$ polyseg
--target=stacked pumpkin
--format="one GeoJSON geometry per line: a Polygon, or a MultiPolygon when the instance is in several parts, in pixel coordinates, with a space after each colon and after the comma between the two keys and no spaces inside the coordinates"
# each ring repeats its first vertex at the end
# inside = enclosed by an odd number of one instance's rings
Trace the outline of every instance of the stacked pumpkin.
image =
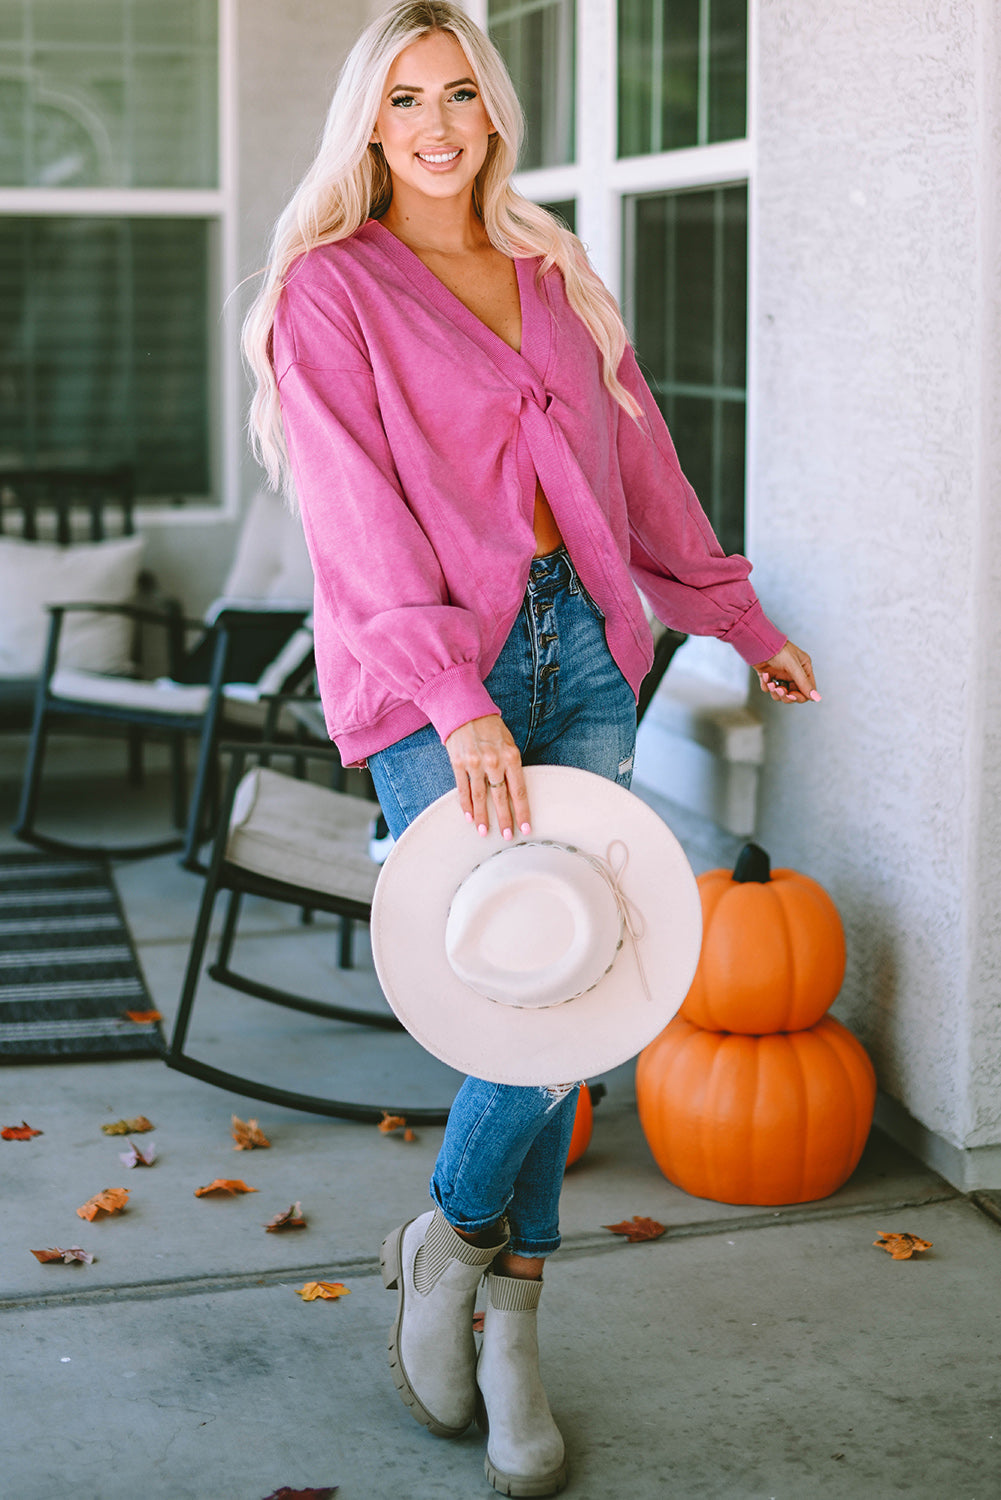
{"type": "Polygon", "coordinates": [[[699,877],[704,927],[702,952],[693,984],[679,1013],[637,1060],[636,1088],[639,1117],[650,1148],[664,1176],[693,1195],[727,1203],[765,1205],[807,1202],[830,1195],[856,1167],[870,1130],[875,1100],[875,1074],[866,1052],[848,1030],[825,1012],[838,994],[845,972],[845,936],[835,905],[819,883],[790,869],[771,870],[766,851],[751,843],[743,850],[734,871],[712,870],[699,877]]]}

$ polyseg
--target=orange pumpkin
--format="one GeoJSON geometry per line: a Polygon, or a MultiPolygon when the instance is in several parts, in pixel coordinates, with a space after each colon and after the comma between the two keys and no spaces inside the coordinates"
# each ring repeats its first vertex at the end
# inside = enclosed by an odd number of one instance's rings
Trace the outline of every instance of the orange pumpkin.
{"type": "Polygon", "coordinates": [[[679,1014],[703,1028],[755,1035],[813,1027],[833,1002],[842,984],[845,968],[845,940],[841,921],[833,901],[815,880],[789,869],[771,870],[767,853],[752,843],[744,848],[733,874],[721,868],[698,877],[703,911],[703,941],[698,970],[679,1014]]]}
{"type": "Polygon", "coordinates": [[[581,1086],[578,1096],[574,1125],[570,1141],[566,1165],[571,1166],[583,1156],[590,1142],[593,1124],[593,1105],[590,1091],[586,1083],[581,1086]]]}
{"type": "Polygon", "coordinates": [[[733,1204],[773,1205],[809,1202],[832,1194],[854,1170],[869,1134],[875,1100],[875,1073],[866,1052],[848,1030],[830,1016],[806,1030],[758,1037],[714,1032],[696,1027],[680,1015],[639,1055],[635,1087],[641,1125],[657,1164],[668,1179],[695,1196],[733,1204]]]}

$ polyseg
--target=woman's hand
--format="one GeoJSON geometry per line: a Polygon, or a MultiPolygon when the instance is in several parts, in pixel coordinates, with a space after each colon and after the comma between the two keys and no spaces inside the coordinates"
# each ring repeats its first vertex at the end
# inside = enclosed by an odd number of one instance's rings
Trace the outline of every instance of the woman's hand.
{"type": "Polygon", "coordinates": [[[520,753],[514,740],[499,714],[473,719],[453,731],[444,742],[455,776],[461,804],[467,819],[476,823],[479,833],[485,836],[489,827],[489,806],[493,806],[503,838],[512,839],[515,826],[526,834],[530,831],[530,813],[520,753]]]}
{"type": "Polygon", "coordinates": [[[769,693],[773,700],[779,702],[798,703],[821,700],[821,694],[817,691],[810,657],[788,640],[784,647],[769,660],[754,666],[762,691],[769,693]]]}

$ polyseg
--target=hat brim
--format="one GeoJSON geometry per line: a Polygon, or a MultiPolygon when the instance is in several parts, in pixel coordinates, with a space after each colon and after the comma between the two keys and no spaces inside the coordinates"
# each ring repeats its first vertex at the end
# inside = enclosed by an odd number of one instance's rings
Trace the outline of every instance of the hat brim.
{"type": "Polygon", "coordinates": [[[632,1058],[657,1035],[678,1011],[692,982],[699,957],[702,928],[701,902],[694,874],[677,839],[658,815],[635,795],[605,778],[578,769],[544,766],[524,769],[532,817],[532,839],[552,839],[605,859],[611,842],[621,840],[629,856],[619,878],[620,888],[642,921],[638,944],[627,937],[609,972],[594,989],[562,1004],[542,1009],[521,1009],[489,1000],[463,983],[452,970],[445,951],[445,924],[452,898],[466,874],[499,849],[510,847],[495,829],[483,838],[462,815],[457,792],[450,792],[428,807],[403,833],[382,868],[372,907],[371,934],[376,970],[388,1002],[405,1028],[428,1052],[459,1071],[497,1083],[549,1086],[595,1076],[632,1058]]]}

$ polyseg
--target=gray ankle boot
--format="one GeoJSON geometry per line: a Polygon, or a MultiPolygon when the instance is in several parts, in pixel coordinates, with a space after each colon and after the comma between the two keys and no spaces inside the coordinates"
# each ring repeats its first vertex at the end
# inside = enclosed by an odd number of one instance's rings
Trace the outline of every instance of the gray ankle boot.
{"type": "Polygon", "coordinates": [[[397,1314],[389,1339],[390,1365],[398,1391],[415,1418],[437,1436],[458,1437],[472,1422],[476,1408],[475,1349],[472,1322],[476,1291],[488,1266],[507,1242],[506,1226],[499,1226],[496,1245],[477,1247],[459,1236],[437,1208],[394,1230],[383,1243],[380,1257],[385,1287],[398,1290],[397,1314]]]}
{"type": "Polygon", "coordinates": [[[485,1471],[489,1482],[504,1495],[515,1497],[538,1497],[556,1494],[567,1485],[564,1441],[553,1419],[540,1377],[537,1330],[537,1310],[543,1282],[491,1275],[486,1276],[488,1292],[483,1339],[476,1376],[481,1399],[480,1421],[489,1434],[485,1471]]]}

